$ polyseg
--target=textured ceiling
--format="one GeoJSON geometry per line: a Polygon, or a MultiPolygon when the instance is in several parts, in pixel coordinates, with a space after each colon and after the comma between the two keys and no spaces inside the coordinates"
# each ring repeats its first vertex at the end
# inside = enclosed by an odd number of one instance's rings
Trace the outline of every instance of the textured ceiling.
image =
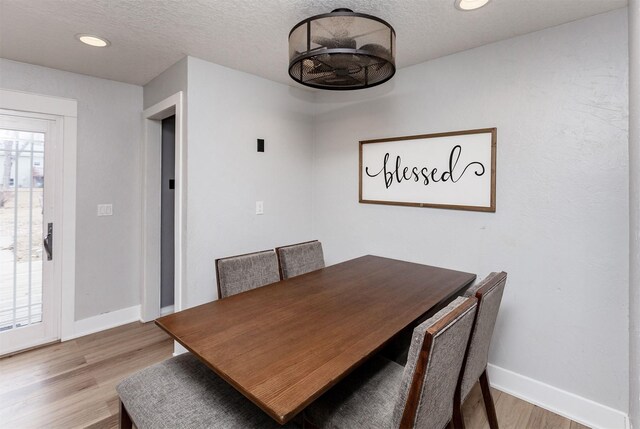
{"type": "Polygon", "coordinates": [[[239,0],[232,1],[212,0],[0,0],[0,57],[135,84],[143,85],[184,56],[189,55],[291,85],[298,86],[287,76],[288,32],[297,22],[312,15],[328,12],[337,7],[348,7],[358,12],[373,14],[390,22],[397,31],[397,64],[400,68],[463,50],[623,7],[628,0],[493,0],[485,7],[473,12],[462,12],[455,9],[452,0],[239,0]],[[105,49],[92,48],[81,44],[73,38],[76,33],[90,33],[105,36],[113,45],[105,49]]]}

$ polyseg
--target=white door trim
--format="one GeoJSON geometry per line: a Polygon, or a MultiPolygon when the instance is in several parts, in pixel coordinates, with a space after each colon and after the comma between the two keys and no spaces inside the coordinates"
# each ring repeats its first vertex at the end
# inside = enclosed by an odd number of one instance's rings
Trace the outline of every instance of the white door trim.
{"type": "Polygon", "coordinates": [[[77,101],[75,100],[4,89],[0,89],[0,109],[24,112],[35,118],[38,114],[52,115],[57,117],[62,126],[58,127],[58,144],[56,148],[57,170],[58,175],[57,179],[61,182],[57,187],[61,194],[56,194],[56,200],[63,203],[56,205],[55,213],[56,223],[54,243],[58,269],[54,268],[54,281],[61,285],[60,298],[60,313],[59,336],[62,340],[73,334],[75,317],[75,252],[76,230],[76,173],[77,151],[77,101]]]}
{"type": "Polygon", "coordinates": [[[186,218],[187,166],[186,162],[187,152],[186,129],[184,125],[183,92],[181,91],[143,111],[145,135],[143,143],[142,169],[143,173],[142,204],[142,259],[141,321],[152,321],[161,315],[160,302],[160,243],[161,223],[160,216],[161,168],[160,164],[161,154],[161,120],[175,114],[175,226],[174,230],[175,246],[174,270],[175,274],[175,296],[174,309],[179,312],[183,307],[185,301],[186,269],[186,218]]]}

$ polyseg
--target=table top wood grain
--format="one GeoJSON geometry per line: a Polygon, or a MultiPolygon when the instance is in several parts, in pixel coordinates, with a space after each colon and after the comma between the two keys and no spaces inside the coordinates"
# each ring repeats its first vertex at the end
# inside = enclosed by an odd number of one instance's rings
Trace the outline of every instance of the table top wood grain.
{"type": "Polygon", "coordinates": [[[365,256],[220,300],[215,301],[157,319],[156,323],[182,345],[197,356],[214,371],[278,422],[284,424],[377,351],[395,335],[413,323],[431,309],[446,301],[470,285],[477,276],[468,273],[374,256],[365,256]]]}

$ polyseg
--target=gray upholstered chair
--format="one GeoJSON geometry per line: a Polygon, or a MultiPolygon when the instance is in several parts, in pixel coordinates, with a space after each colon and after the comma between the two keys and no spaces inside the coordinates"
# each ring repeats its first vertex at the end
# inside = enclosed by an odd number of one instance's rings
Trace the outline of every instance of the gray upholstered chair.
{"type": "Polygon", "coordinates": [[[408,362],[405,367],[378,355],[362,366],[309,406],[304,413],[305,422],[312,427],[325,428],[400,428],[442,429],[451,421],[453,409],[453,398],[476,311],[477,301],[472,297],[459,297],[432,317],[415,328],[411,343],[408,362]]]}
{"type": "Polygon", "coordinates": [[[264,251],[218,259],[215,261],[217,278],[218,294],[218,298],[223,298],[276,282],[280,280],[278,261],[276,254],[273,250],[264,251]]]}
{"type": "Polygon", "coordinates": [[[495,272],[488,275],[484,280],[473,286],[464,294],[468,296],[475,296],[478,300],[478,307],[476,319],[469,342],[463,367],[454,399],[454,415],[453,424],[456,429],[464,429],[464,422],[461,410],[462,405],[475,384],[479,379],[490,429],[498,429],[498,423],[486,369],[487,368],[489,348],[508,274],[504,272],[495,272]]]}
{"type": "MultiPolygon", "coordinates": [[[[185,353],[152,366],[130,376],[120,383],[116,388],[120,398],[120,428],[131,428],[133,423],[138,429],[177,428],[227,429],[231,428],[246,429],[280,428],[280,425],[202,363],[190,353],[185,353]]],[[[290,424],[283,427],[292,428],[297,427],[290,424]]]]}
{"type": "Polygon", "coordinates": [[[321,243],[317,240],[276,248],[280,267],[280,274],[282,279],[290,278],[320,269],[325,267],[323,252],[321,243]]]}

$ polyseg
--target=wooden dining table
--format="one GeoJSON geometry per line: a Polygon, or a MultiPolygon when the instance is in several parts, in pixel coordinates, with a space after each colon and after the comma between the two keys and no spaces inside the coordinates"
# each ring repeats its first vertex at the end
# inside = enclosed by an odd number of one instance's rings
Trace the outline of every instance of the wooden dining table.
{"type": "Polygon", "coordinates": [[[380,349],[396,335],[419,320],[428,312],[443,305],[467,288],[476,279],[474,274],[375,256],[365,256],[159,318],[155,322],[183,346],[280,424],[284,424],[380,349]]]}

